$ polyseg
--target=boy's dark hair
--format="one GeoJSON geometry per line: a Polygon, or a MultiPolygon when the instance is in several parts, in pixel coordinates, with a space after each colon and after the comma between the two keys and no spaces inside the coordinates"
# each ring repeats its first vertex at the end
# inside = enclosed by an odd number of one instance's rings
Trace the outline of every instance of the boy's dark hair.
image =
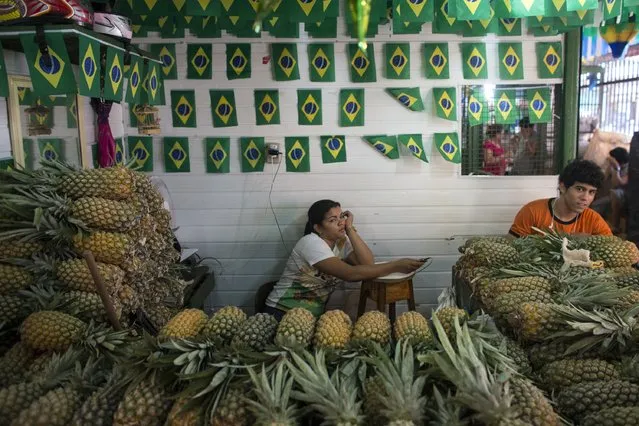
{"type": "Polygon", "coordinates": [[[522,128],[533,128],[534,125],[531,123],[529,117],[523,117],[519,122],[519,127],[522,128]]]}
{"type": "Polygon", "coordinates": [[[596,188],[600,188],[604,179],[604,173],[598,165],[591,161],[578,159],[571,162],[564,168],[559,177],[559,182],[564,184],[567,189],[572,186],[577,182],[593,186],[596,188]]]}
{"type": "Polygon", "coordinates": [[[615,159],[620,165],[624,165],[628,163],[630,158],[629,154],[627,150],[621,147],[619,147],[612,149],[609,153],[609,155],[615,159]]]}
{"type": "Polygon", "coordinates": [[[314,232],[314,224],[320,224],[324,219],[325,214],[332,208],[337,207],[341,207],[340,203],[326,199],[317,201],[309,208],[308,213],[308,218],[303,235],[307,235],[314,232]]]}

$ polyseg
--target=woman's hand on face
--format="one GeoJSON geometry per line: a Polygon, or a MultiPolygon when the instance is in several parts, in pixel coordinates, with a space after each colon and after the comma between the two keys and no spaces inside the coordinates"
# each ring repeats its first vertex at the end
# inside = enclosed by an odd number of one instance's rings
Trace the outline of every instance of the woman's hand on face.
{"type": "Polygon", "coordinates": [[[422,266],[425,263],[417,259],[405,258],[400,259],[395,261],[397,268],[397,272],[404,273],[410,273],[416,270],[422,266]]]}
{"type": "Polygon", "coordinates": [[[344,218],[345,222],[345,229],[352,227],[354,218],[353,214],[349,211],[347,210],[342,213],[342,217],[344,218]]]}

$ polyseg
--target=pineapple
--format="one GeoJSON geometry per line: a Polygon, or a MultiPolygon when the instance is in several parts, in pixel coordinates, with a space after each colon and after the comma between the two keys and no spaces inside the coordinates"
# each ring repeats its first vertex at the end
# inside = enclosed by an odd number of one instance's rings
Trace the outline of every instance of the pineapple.
{"type": "Polygon", "coordinates": [[[0,323],[10,324],[14,324],[27,315],[28,311],[25,306],[22,298],[12,295],[0,295],[0,323]]]}
{"type": "Polygon", "coordinates": [[[158,228],[161,232],[165,232],[171,230],[171,225],[172,217],[170,212],[166,208],[161,208],[153,214],[153,216],[157,224],[158,228]]]}
{"type": "Polygon", "coordinates": [[[519,261],[519,255],[517,251],[512,245],[488,241],[479,241],[466,250],[466,255],[470,256],[470,259],[474,266],[509,265],[519,261]]]}
{"type": "Polygon", "coordinates": [[[366,414],[367,424],[377,426],[386,425],[386,420],[381,412],[385,409],[384,401],[386,397],[386,392],[384,380],[379,374],[365,379],[363,386],[363,410],[366,414]]]}
{"type": "Polygon", "coordinates": [[[32,403],[28,408],[20,412],[19,416],[12,422],[12,426],[66,426],[70,421],[76,410],[80,409],[82,402],[82,395],[74,386],[65,386],[51,390],[32,403]]]}
{"type": "Polygon", "coordinates": [[[87,425],[96,426],[108,426],[112,424],[114,414],[123,395],[123,389],[119,386],[108,383],[108,384],[96,390],[83,402],[81,406],[74,414],[69,424],[71,426],[83,426],[87,425]]]}
{"type": "Polygon", "coordinates": [[[488,310],[494,316],[496,320],[501,321],[506,319],[508,315],[525,302],[531,303],[535,302],[540,303],[552,303],[553,300],[549,292],[541,291],[516,291],[514,292],[502,294],[496,297],[488,310]]]}
{"type": "Polygon", "coordinates": [[[614,407],[624,407],[639,406],[639,385],[627,381],[619,380],[611,380],[607,381],[589,382],[580,383],[564,389],[556,396],[556,403],[563,416],[579,421],[586,415],[598,412],[602,410],[614,407]]]}
{"type": "Polygon", "coordinates": [[[490,302],[492,302],[499,296],[507,293],[533,291],[550,293],[552,287],[549,281],[543,277],[535,276],[529,276],[527,277],[519,277],[500,279],[490,283],[485,290],[481,292],[480,296],[483,305],[488,308],[494,305],[490,302]]]}
{"type": "Polygon", "coordinates": [[[159,329],[165,326],[169,321],[177,312],[175,312],[170,308],[164,305],[158,304],[154,304],[150,306],[145,306],[144,311],[149,319],[155,327],[159,329]]]}
{"type": "Polygon", "coordinates": [[[96,197],[84,197],[73,201],[71,209],[71,215],[75,218],[81,220],[84,224],[90,228],[111,231],[123,232],[128,230],[135,226],[140,220],[141,214],[138,208],[130,202],[110,200],[96,197]]]}
{"type": "Polygon", "coordinates": [[[354,426],[362,424],[363,418],[360,412],[362,403],[358,399],[358,390],[356,384],[356,378],[354,374],[348,375],[338,368],[329,377],[324,351],[321,349],[313,354],[306,351],[302,355],[292,352],[290,361],[286,361],[290,371],[300,390],[292,392],[293,398],[307,404],[323,418],[325,424],[330,424],[344,426],[354,426]]]}
{"type": "Polygon", "coordinates": [[[558,426],[562,424],[558,415],[554,411],[551,403],[544,395],[542,391],[535,386],[529,380],[522,378],[512,378],[509,380],[510,390],[512,397],[512,405],[519,415],[519,419],[527,424],[538,426],[558,426]]]}
{"type": "Polygon", "coordinates": [[[246,398],[244,402],[248,404],[248,408],[256,420],[255,424],[259,426],[293,426],[299,424],[297,410],[293,402],[290,398],[291,391],[295,380],[290,375],[283,362],[280,362],[275,371],[268,378],[264,365],[259,375],[251,369],[248,370],[250,375],[255,395],[255,400],[246,398]]]}
{"type": "Polygon", "coordinates": [[[594,236],[589,236],[583,239],[583,243],[587,249],[592,251],[597,249],[603,245],[612,244],[617,244],[623,242],[621,238],[611,235],[592,235],[594,236]]]}
{"type": "MultiPolygon", "coordinates": [[[[108,322],[105,306],[99,294],[80,291],[70,291],[61,294],[61,310],[78,318],[85,321],[108,322]]],[[[116,317],[119,319],[122,313],[122,308],[116,298],[111,300],[115,311],[116,317]]]]}
{"type": "Polygon", "coordinates": [[[86,250],[90,250],[94,255],[96,260],[102,262],[117,265],[123,265],[130,260],[134,250],[130,240],[126,235],[118,233],[100,232],[96,232],[87,237],[83,237],[79,234],[73,237],[73,241],[75,250],[80,253],[86,250]]]}
{"type": "Polygon", "coordinates": [[[558,331],[565,329],[565,325],[561,318],[552,308],[559,305],[540,303],[531,303],[525,302],[515,309],[509,316],[508,320],[510,324],[524,341],[541,341],[558,331]]]}
{"type": "MultiPolygon", "coordinates": [[[[567,343],[560,341],[546,341],[548,342],[538,343],[533,345],[528,348],[529,358],[533,366],[537,369],[558,360],[564,359],[569,346],[567,343]]],[[[571,354],[571,358],[581,358],[585,356],[575,356],[575,354],[571,354]]]]}
{"type": "Polygon", "coordinates": [[[167,392],[161,385],[157,384],[151,379],[146,379],[131,386],[126,392],[119,404],[113,418],[113,426],[133,426],[162,425],[164,420],[168,413],[171,406],[171,401],[167,392]]]}
{"type": "Polygon", "coordinates": [[[275,340],[277,344],[284,346],[294,345],[295,346],[308,347],[312,339],[315,326],[315,318],[311,312],[303,308],[293,308],[284,315],[278,326],[275,340]]]}
{"type": "Polygon", "coordinates": [[[602,260],[606,267],[612,268],[617,267],[631,266],[639,262],[639,250],[633,242],[629,241],[623,241],[616,243],[607,243],[599,245],[594,249],[592,259],[595,260],[602,260]]]}
{"type": "Polygon", "coordinates": [[[124,284],[118,291],[117,296],[123,308],[123,312],[127,313],[131,313],[136,311],[140,306],[141,301],[138,293],[130,285],[124,284]]]}
{"type": "Polygon", "coordinates": [[[8,295],[26,288],[33,283],[33,275],[25,268],[21,266],[3,263],[0,263],[0,295],[8,295]]]}
{"type": "Polygon", "coordinates": [[[46,371],[50,368],[52,362],[56,359],[58,354],[55,352],[43,352],[34,359],[29,365],[25,374],[25,379],[30,381],[35,380],[39,377],[46,371]]]}
{"type": "Polygon", "coordinates": [[[391,324],[387,315],[379,311],[368,311],[358,319],[353,329],[351,340],[354,342],[376,342],[383,346],[390,342],[391,332],[391,324]]]}
{"type": "Polygon", "coordinates": [[[0,359],[0,383],[5,386],[20,382],[25,375],[30,365],[36,357],[35,351],[27,346],[23,342],[18,342],[11,347],[0,359]]]}
{"type": "Polygon", "coordinates": [[[188,398],[180,397],[173,404],[167,418],[165,426],[201,426],[203,415],[201,407],[197,405],[186,407],[191,402],[188,398]]]}
{"type": "Polygon", "coordinates": [[[518,372],[521,374],[526,375],[532,372],[532,367],[528,356],[526,352],[518,343],[511,339],[507,337],[504,338],[505,344],[506,354],[509,358],[513,360],[518,372]]]}
{"type": "Polygon", "coordinates": [[[240,327],[232,340],[232,346],[239,347],[249,348],[257,352],[263,351],[267,345],[272,343],[277,331],[278,323],[276,319],[271,315],[264,313],[259,313],[248,318],[240,327]]]}
{"type": "Polygon", "coordinates": [[[212,413],[210,425],[213,426],[242,426],[249,425],[249,417],[248,406],[245,400],[245,390],[240,387],[229,387],[226,393],[224,394],[216,408],[212,413]]]}
{"type": "Polygon", "coordinates": [[[510,241],[508,238],[501,236],[483,236],[479,237],[474,237],[470,238],[458,249],[460,253],[465,253],[467,249],[471,248],[475,245],[479,243],[480,244],[497,244],[510,245],[510,241]]]}
{"type": "MultiPolygon", "coordinates": [[[[74,259],[63,261],[57,264],[55,270],[56,278],[70,290],[74,290],[92,292],[97,292],[94,281],[87,264],[84,259],[74,259]]],[[[124,271],[117,266],[105,263],[96,262],[99,273],[104,282],[105,286],[110,294],[114,294],[119,289],[122,284],[124,276],[124,271]]]]}
{"type": "Polygon", "coordinates": [[[93,169],[86,169],[68,172],[61,175],[57,183],[57,188],[65,195],[70,198],[75,199],[86,197],[102,197],[113,200],[124,200],[132,197],[134,188],[133,174],[128,168],[116,166],[116,167],[93,169]]]}
{"type": "Polygon", "coordinates": [[[247,319],[247,315],[239,308],[235,306],[225,306],[216,312],[207,322],[203,330],[202,334],[207,337],[227,343],[233,338],[237,331],[247,319]]]}
{"type": "Polygon", "coordinates": [[[20,332],[23,342],[30,347],[36,350],[49,350],[64,351],[72,344],[80,340],[86,329],[87,325],[79,319],[64,313],[55,311],[40,311],[29,315],[21,325],[20,332]]]}
{"type": "Polygon", "coordinates": [[[38,252],[43,248],[42,244],[38,242],[14,240],[6,240],[4,241],[0,241],[0,259],[11,258],[31,258],[34,254],[38,252]]]}
{"type": "Polygon", "coordinates": [[[447,335],[449,336],[453,336],[454,328],[454,319],[457,318],[462,324],[468,317],[467,312],[463,309],[455,307],[444,307],[433,312],[433,318],[437,317],[447,335]]]}
{"type": "Polygon", "coordinates": [[[340,310],[330,310],[321,315],[317,323],[313,341],[315,349],[343,349],[349,343],[352,330],[352,323],[347,314],[340,310]]]}
{"type": "Polygon", "coordinates": [[[154,213],[164,208],[164,200],[161,194],[148,177],[143,173],[133,171],[134,191],[139,197],[144,199],[150,212],[154,213]]]}
{"type": "Polygon", "coordinates": [[[595,413],[590,414],[584,418],[581,424],[584,426],[599,426],[603,425],[620,426],[635,426],[639,424],[639,406],[633,407],[615,407],[607,408],[595,413]]]}
{"type": "Polygon", "coordinates": [[[618,300],[618,304],[619,308],[625,310],[630,309],[638,305],[639,305],[639,290],[632,290],[625,296],[624,296],[618,300]]]}
{"type": "Polygon", "coordinates": [[[622,276],[616,276],[614,279],[617,286],[621,287],[625,287],[632,286],[639,289],[639,271],[635,270],[636,273],[626,275],[622,276]]]}
{"type": "Polygon", "coordinates": [[[196,309],[185,309],[178,313],[159,331],[159,338],[187,339],[198,335],[204,327],[208,319],[207,315],[202,310],[196,309]]]}
{"type": "Polygon", "coordinates": [[[555,389],[564,388],[578,383],[594,381],[601,381],[618,379],[620,375],[616,367],[612,364],[603,360],[593,359],[587,359],[583,360],[575,359],[561,359],[553,362],[545,366],[541,371],[541,376],[542,380],[547,387],[551,389],[555,389]]]}
{"type": "Polygon", "coordinates": [[[398,317],[394,325],[394,334],[396,340],[407,339],[412,344],[428,344],[433,342],[433,338],[427,320],[420,313],[413,311],[408,311],[398,317]]]}

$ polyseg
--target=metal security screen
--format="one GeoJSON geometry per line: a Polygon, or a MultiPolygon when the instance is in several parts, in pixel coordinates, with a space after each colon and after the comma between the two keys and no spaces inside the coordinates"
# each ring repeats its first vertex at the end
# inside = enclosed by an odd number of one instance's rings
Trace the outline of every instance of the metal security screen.
{"type": "Polygon", "coordinates": [[[561,97],[561,85],[538,86],[504,85],[474,85],[462,87],[461,107],[462,129],[461,141],[462,149],[462,174],[470,175],[553,175],[558,173],[558,168],[561,143],[560,128],[561,106],[558,101],[561,97]],[[548,123],[531,123],[529,107],[528,89],[543,88],[549,95],[544,106],[549,109],[548,123]],[[481,111],[481,123],[477,123],[477,114],[473,115],[469,105],[476,93],[483,94],[483,107],[481,111]],[[512,114],[505,121],[498,108],[503,109],[504,98],[499,96],[505,90],[509,93],[508,101],[512,108],[512,114]]]}

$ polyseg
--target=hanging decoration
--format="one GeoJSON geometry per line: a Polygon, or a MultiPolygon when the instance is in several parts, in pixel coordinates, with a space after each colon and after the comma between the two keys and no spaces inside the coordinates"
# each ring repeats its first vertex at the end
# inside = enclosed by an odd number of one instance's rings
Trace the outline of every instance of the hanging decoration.
{"type": "Polygon", "coordinates": [[[599,31],[603,39],[607,42],[611,49],[613,58],[618,59],[624,57],[628,43],[634,39],[638,32],[638,28],[634,16],[633,16],[631,21],[623,22],[616,22],[605,24],[599,27],[599,31]]]}
{"type": "Polygon", "coordinates": [[[333,163],[346,162],[347,160],[346,148],[344,135],[330,135],[328,136],[320,136],[320,144],[322,155],[322,163],[333,163]]]}

